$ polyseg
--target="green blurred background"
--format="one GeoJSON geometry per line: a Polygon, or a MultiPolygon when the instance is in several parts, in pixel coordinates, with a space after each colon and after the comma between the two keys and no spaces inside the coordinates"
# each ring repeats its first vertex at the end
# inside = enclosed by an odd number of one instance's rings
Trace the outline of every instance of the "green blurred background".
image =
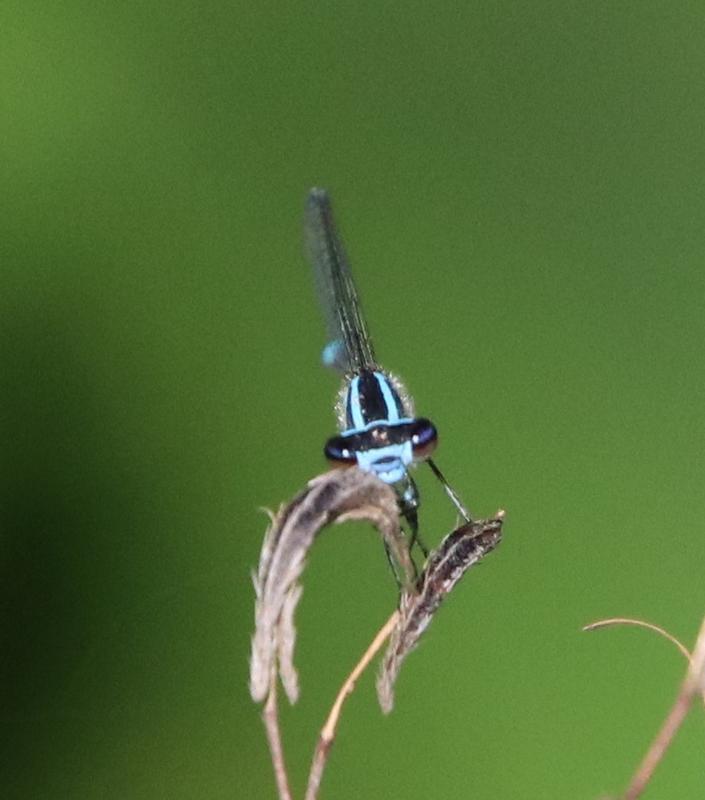
{"type": "MultiPolygon", "coordinates": [[[[406,379],[421,411],[441,429],[438,463],[477,515],[507,508],[506,540],[481,568],[469,574],[402,671],[394,714],[381,717],[368,674],[347,708],[324,783],[323,798],[590,798],[623,788],[673,700],[685,665],[674,647],[639,630],[581,634],[585,622],[616,614],[644,617],[692,643],[705,607],[703,295],[705,112],[705,20],[702,2],[575,3],[529,3],[4,3],[1,15],[0,374],[2,378],[3,796],[9,798],[275,798],[262,724],[246,687],[254,599],[250,580],[267,520],[259,507],[276,507],[324,468],[320,447],[335,428],[331,408],[338,381],[318,364],[324,331],[301,244],[302,207],[311,184],[331,189],[381,361],[406,379]]],[[[395,603],[396,590],[375,533],[363,525],[335,528],[314,549],[298,619],[302,699],[282,716],[292,778],[300,797],[318,727],[342,678],[395,603]]],[[[704,719],[696,709],[657,774],[648,798],[702,798],[704,719]]],[[[453,513],[427,468],[419,469],[426,537],[433,544],[453,525],[453,513]]]]}

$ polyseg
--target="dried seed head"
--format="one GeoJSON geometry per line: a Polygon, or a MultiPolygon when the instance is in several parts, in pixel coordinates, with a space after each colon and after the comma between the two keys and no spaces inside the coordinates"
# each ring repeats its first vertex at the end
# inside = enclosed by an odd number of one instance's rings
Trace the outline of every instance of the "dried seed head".
{"type": "Polygon", "coordinates": [[[340,522],[350,519],[367,519],[378,528],[390,552],[410,584],[413,568],[404,536],[400,529],[397,499],[393,489],[374,476],[352,467],[347,469],[335,469],[312,480],[305,490],[278,511],[265,535],[258,570],[253,576],[256,595],[255,614],[255,631],[252,641],[250,692],[256,702],[265,701],[277,669],[290,703],[298,699],[298,677],[293,662],[296,633],[294,623],[294,612],[302,591],[299,581],[309,549],[322,527],[334,521],[340,522]]]}
{"type": "Polygon", "coordinates": [[[432,552],[413,592],[406,591],[402,593],[398,622],[392,633],[377,682],[378,698],[383,711],[388,714],[393,707],[395,683],[403,661],[415,646],[443,601],[469,568],[478,562],[498,545],[502,534],[503,512],[498,512],[495,518],[467,523],[456,529],[443,540],[437,550],[432,552]]]}

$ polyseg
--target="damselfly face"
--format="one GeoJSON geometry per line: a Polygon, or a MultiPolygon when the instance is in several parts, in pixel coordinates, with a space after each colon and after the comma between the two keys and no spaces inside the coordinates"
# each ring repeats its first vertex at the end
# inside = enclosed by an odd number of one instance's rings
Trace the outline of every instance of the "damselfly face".
{"type": "Polygon", "coordinates": [[[334,463],[347,464],[356,463],[363,470],[372,472],[385,482],[395,484],[402,480],[413,461],[427,457],[434,450],[437,440],[437,431],[429,419],[413,417],[411,404],[399,381],[378,369],[361,371],[344,382],[339,409],[341,434],[329,439],[325,448],[325,456],[334,463]]]}

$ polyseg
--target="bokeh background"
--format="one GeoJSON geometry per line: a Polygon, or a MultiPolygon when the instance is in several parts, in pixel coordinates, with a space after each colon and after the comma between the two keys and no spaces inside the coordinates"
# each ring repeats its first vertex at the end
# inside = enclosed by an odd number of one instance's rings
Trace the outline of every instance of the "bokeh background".
{"type": "MultiPolygon", "coordinates": [[[[331,189],[381,361],[406,379],[421,411],[442,431],[438,462],[476,515],[507,508],[506,540],[459,588],[402,672],[394,714],[382,718],[367,674],[347,708],[324,783],[322,798],[592,798],[624,787],[675,696],[685,662],[667,642],[634,628],[584,635],[580,626],[601,616],[632,615],[661,624],[691,644],[705,608],[705,458],[704,292],[705,20],[701,2],[368,3],[21,3],[12,1],[1,10],[0,372],[2,384],[2,796],[33,799],[275,798],[264,732],[246,686],[253,600],[250,578],[267,520],[259,508],[278,506],[324,468],[320,447],[335,428],[331,408],[338,380],[318,364],[324,332],[302,246],[302,202],[312,184],[331,189]]],[[[313,552],[298,620],[302,699],[282,716],[292,780],[300,797],[315,739],[336,687],[395,603],[396,591],[374,531],[362,525],[336,528],[323,536],[313,552]]],[[[702,798],[704,719],[696,708],[656,776],[649,798],[702,798]]],[[[425,537],[433,544],[452,526],[453,512],[427,469],[419,468],[425,537]]]]}

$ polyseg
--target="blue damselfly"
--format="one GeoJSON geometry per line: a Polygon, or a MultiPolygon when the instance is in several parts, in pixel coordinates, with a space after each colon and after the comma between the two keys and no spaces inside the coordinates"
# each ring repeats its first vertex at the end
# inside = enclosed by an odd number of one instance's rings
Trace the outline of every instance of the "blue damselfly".
{"type": "Polygon", "coordinates": [[[470,523],[471,518],[466,508],[430,457],[437,443],[437,431],[430,419],[415,416],[413,401],[400,380],[380,367],[377,362],[343,245],[336,229],[329,197],[324,189],[315,188],[310,191],[306,207],[306,245],[314,269],[318,291],[326,320],[328,341],[323,351],[323,363],[337,369],[344,375],[337,406],[339,433],[328,440],[323,451],[331,462],[342,465],[356,464],[361,469],[375,474],[383,481],[394,486],[398,494],[401,512],[411,528],[412,542],[417,539],[419,493],[409,469],[415,461],[425,461],[442,484],[446,493],[463,519],[470,523]]]}

